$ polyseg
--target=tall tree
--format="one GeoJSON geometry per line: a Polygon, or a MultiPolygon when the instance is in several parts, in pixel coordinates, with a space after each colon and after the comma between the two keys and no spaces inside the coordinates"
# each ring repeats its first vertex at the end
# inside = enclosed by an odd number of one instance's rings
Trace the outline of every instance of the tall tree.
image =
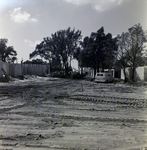
{"type": "Polygon", "coordinates": [[[100,67],[104,70],[105,68],[110,69],[112,69],[115,65],[117,52],[118,48],[117,44],[117,40],[116,36],[115,38],[113,38],[111,33],[109,33],[107,34],[102,37],[102,41],[100,41],[101,43],[101,47],[99,51],[99,67],[100,67]]]}
{"type": "Polygon", "coordinates": [[[7,45],[6,45],[8,41],[7,39],[0,39],[0,50],[1,58],[3,54],[7,47],[7,45]]]}
{"type": "Polygon", "coordinates": [[[51,37],[44,38],[43,42],[39,45],[37,45],[35,50],[34,52],[30,54],[30,58],[31,58],[37,55],[41,55],[39,56],[46,58],[44,59],[49,59],[50,61],[55,60],[60,60],[62,64],[64,69],[65,69],[65,74],[68,75],[68,70],[70,63],[71,60],[73,56],[74,51],[79,47],[79,43],[81,38],[81,31],[69,28],[65,30],[60,30],[51,35],[51,37]]]}
{"type": "Polygon", "coordinates": [[[138,24],[128,29],[129,34],[128,41],[128,45],[127,54],[129,58],[129,63],[128,61],[130,68],[131,66],[132,74],[131,79],[134,83],[135,79],[135,71],[136,67],[138,67],[142,60],[142,57],[144,48],[143,44],[146,40],[145,32],[143,30],[141,25],[139,24],[138,24]]]}
{"type": "Polygon", "coordinates": [[[117,56],[117,60],[116,65],[118,68],[122,68],[123,69],[124,77],[124,81],[127,82],[126,68],[130,66],[128,64],[129,58],[127,54],[127,43],[128,33],[124,33],[124,31],[122,34],[117,36],[118,51],[117,56]]]}
{"type": "Polygon", "coordinates": [[[46,64],[48,62],[46,62],[41,59],[33,59],[32,61],[26,60],[28,61],[23,62],[23,64],[46,64]]]}
{"type": "Polygon", "coordinates": [[[7,62],[13,62],[18,59],[17,58],[16,59],[17,53],[14,49],[13,46],[11,46],[7,47],[7,44],[8,40],[6,39],[0,39],[0,53],[2,60],[2,61],[7,62]]]}
{"type": "Polygon", "coordinates": [[[117,40],[116,38],[112,38],[112,35],[109,33],[105,35],[103,26],[96,32],[97,33],[93,32],[91,33],[90,37],[85,37],[81,43],[82,47],[82,50],[80,54],[81,64],[81,65],[93,68],[94,69],[94,73],[95,75],[96,71],[99,71],[99,68],[105,69],[106,68],[112,68],[113,64],[114,66],[114,61],[116,56],[117,46],[116,42],[117,40]]]}
{"type": "Polygon", "coordinates": [[[145,33],[143,30],[141,25],[139,24],[137,24],[132,27],[128,29],[128,32],[124,33],[119,37],[119,41],[118,45],[120,49],[120,52],[119,57],[120,55],[119,61],[122,66],[122,67],[124,71],[124,75],[126,74],[125,71],[125,67],[130,67],[131,69],[131,79],[134,83],[135,79],[135,71],[137,67],[141,64],[142,60],[142,56],[144,51],[144,47],[143,43],[147,41],[145,33]]]}
{"type": "Polygon", "coordinates": [[[79,63],[81,67],[90,67],[94,69],[94,74],[96,73],[97,65],[97,57],[96,53],[95,44],[93,38],[87,36],[87,37],[84,38],[83,41],[82,43],[81,41],[82,49],[79,55],[79,63]]]}

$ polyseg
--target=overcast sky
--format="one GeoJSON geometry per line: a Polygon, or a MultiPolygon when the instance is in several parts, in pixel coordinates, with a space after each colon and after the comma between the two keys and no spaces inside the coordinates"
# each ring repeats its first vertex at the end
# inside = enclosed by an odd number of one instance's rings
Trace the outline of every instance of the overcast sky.
{"type": "Polygon", "coordinates": [[[109,32],[114,36],[123,32],[125,32],[131,27],[136,24],[140,23],[145,31],[147,28],[147,0],[0,0],[0,38],[4,38],[8,39],[8,46],[13,46],[18,54],[18,61],[19,63],[23,57],[24,61],[29,59],[29,54],[35,50],[35,46],[42,41],[44,37],[50,37],[52,33],[54,33],[61,29],[66,29],[69,27],[81,30],[83,37],[89,36],[91,32],[95,32],[103,26],[106,34],[109,32]]]}

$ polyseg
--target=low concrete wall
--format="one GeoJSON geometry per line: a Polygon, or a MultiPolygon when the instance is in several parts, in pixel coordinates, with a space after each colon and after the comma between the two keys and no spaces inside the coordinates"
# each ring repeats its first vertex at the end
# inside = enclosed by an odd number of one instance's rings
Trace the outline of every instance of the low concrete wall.
{"type": "Polygon", "coordinates": [[[144,67],[138,67],[137,69],[136,67],[135,79],[140,81],[144,81],[145,76],[144,75],[144,67]]]}
{"type": "Polygon", "coordinates": [[[3,77],[3,73],[1,69],[2,67],[6,72],[8,76],[10,72],[9,68],[9,64],[1,61],[0,59],[0,78],[3,77]]]}
{"type": "Polygon", "coordinates": [[[49,65],[34,64],[23,64],[22,66],[23,70],[23,74],[36,75],[43,76],[47,74],[50,74],[50,69],[49,65]]]}
{"type": "Polygon", "coordinates": [[[11,64],[9,65],[10,69],[10,76],[15,77],[19,77],[22,73],[22,68],[21,64],[11,64]]]}
{"type": "Polygon", "coordinates": [[[144,69],[144,81],[147,81],[147,66],[145,66],[144,69]]]}
{"type": "MultiPolygon", "coordinates": [[[[142,66],[144,67],[140,67],[136,68],[135,75],[135,81],[147,81],[147,66],[142,66]]],[[[126,75],[129,80],[131,78],[132,72],[130,68],[126,68],[126,75]]],[[[122,68],[121,70],[121,79],[125,80],[124,79],[124,74],[122,68]]]]}
{"type": "Polygon", "coordinates": [[[10,70],[9,65],[8,63],[3,62],[3,67],[2,67],[6,72],[8,76],[10,74],[10,70]]]}
{"type": "Polygon", "coordinates": [[[3,62],[0,59],[0,77],[4,76],[3,75],[1,68],[3,68],[9,76],[16,77],[18,77],[23,74],[25,75],[29,74],[30,75],[34,75],[43,76],[47,74],[50,74],[50,67],[49,65],[33,64],[11,64],[3,62]]]}
{"type": "Polygon", "coordinates": [[[3,68],[3,65],[1,59],[0,61],[0,79],[2,77],[2,73],[1,68],[3,68]]]}
{"type": "Polygon", "coordinates": [[[2,68],[6,71],[7,75],[14,77],[19,77],[20,76],[22,72],[21,65],[19,64],[11,64],[4,62],[0,61],[0,77],[4,76],[3,75],[3,73],[1,69],[2,68]]]}
{"type": "MultiPolygon", "coordinates": [[[[126,76],[129,80],[130,79],[129,68],[126,68],[126,76]]],[[[124,80],[125,79],[123,69],[121,69],[121,79],[124,80]]]]}

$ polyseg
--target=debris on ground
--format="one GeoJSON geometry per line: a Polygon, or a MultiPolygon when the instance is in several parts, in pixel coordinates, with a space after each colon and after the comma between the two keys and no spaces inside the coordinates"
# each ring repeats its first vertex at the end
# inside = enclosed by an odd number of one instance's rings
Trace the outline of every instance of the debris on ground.
{"type": "Polygon", "coordinates": [[[95,150],[99,149],[102,150],[111,149],[126,150],[147,149],[147,87],[142,84],[138,86],[132,86],[128,84],[118,83],[115,84],[111,83],[97,83],[86,80],[76,80],[47,77],[29,76],[24,76],[24,80],[16,79],[8,83],[0,83],[0,114],[0,149],[26,150],[30,149],[33,150],[38,149],[43,150],[47,149],[76,150],[95,150]]]}

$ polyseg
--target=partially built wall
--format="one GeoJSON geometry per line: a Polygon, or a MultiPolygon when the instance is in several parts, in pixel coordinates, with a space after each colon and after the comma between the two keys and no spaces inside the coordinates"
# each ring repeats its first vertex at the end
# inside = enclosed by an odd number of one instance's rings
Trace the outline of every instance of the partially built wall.
{"type": "Polygon", "coordinates": [[[48,65],[36,64],[13,64],[4,62],[0,60],[0,78],[3,77],[4,74],[1,68],[3,68],[7,74],[8,75],[13,77],[17,77],[16,78],[20,76],[21,75],[32,75],[45,76],[46,74],[50,74],[50,65],[46,64],[48,65]]]}
{"type": "Polygon", "coordinates": [[[50,66],[49,65],[35,64],[23,64],[22,67],[24,76],[25,75],[27,74],[32,75],[45,76],[46,74],[50,74],[50,66]]]}
{"type": "Polygon", "coordinates": [[[10,69],[9,64],[4,62],[0,60],[0,78],[3,77],[4,73],[2,70],[3,69],[4,69],[8,76],[10,73],[10,69]]]}
{"type": "MultiPolygon", "coordinates": [[[[135,71],[135,81],[147,81],[147,66],[143,66],[141,67],[137,67],[135,71]]],[[[132,73],[131,68],[126,68],[126,77],[129,79],[131,79],[132,73]]],[[[121,72],[121,79],[124,79],[124,74],[122,69],[121,72]]]]}

